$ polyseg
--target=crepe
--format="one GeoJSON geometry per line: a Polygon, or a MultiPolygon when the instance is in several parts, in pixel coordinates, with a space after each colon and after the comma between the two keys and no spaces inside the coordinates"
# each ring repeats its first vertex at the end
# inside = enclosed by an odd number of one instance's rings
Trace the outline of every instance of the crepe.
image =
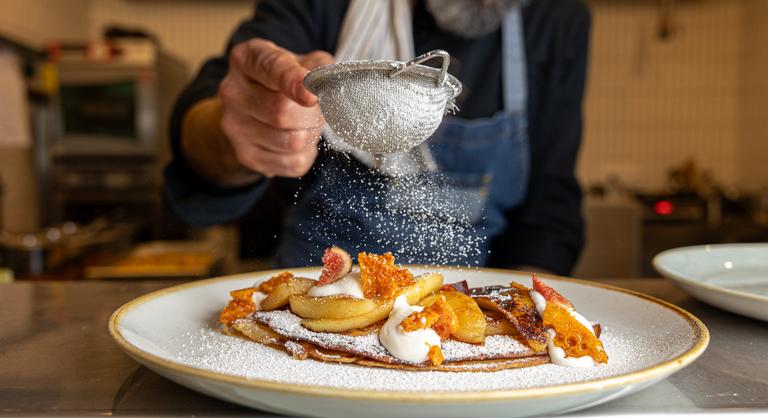
{"type": "Polygon", "coordinates": [[[251,317],[235,320],[230,325],[231,330],[255,341],[287,352],[297,359],[311,359],[323,361],[402,370],[414,370],[491,372],[505,369],[525,367],[548,363],[550,357],[544,352],[535,352],[512,336],[502,335],[488,336],[484,345],[475,345],[452,340],[443,341],[442,349],[446,361],[439,365],[434,365],[428,361],[420,364],[410,363],[391,356],[378,340],[380,324],[350,333],[326,333],[310,331],[300,325],[300,318],[286,310],[254,313],[251,317]]]}
{"type": "MultiPolygon", "coordinates": [[[[233,321],[229,328],[230,333],[238,334],[257,342],[285,351],[299,360],[311,359],[320,361],[403,370],[423,370],[458,372],[492,372],[506,369],[528,367],[547,363],[551,360],[545,349],[536,351],[526,344],[520,334],[506,335],[488,335],[483,345],[470,344],[450,339],[443,342],[442,351],[446,361],[439,365],[434,365],[428,361],[420,364],[410,363],[391,356],[379,341],[378,334],[381,323],[359,330],[343,333],[333,333],[315,332],[305,328],[300,324],[301,318],[287,310],[257,311],[250,316],[233,321]]],[[[600,327],[596,324],[595,331],[599,335],[600,327]]]]}

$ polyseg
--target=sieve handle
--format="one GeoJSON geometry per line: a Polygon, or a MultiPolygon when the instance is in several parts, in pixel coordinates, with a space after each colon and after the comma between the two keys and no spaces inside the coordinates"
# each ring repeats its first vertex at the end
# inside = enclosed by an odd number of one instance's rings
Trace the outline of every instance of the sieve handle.
{"type": "Polygon", "coordinates": [[[395,70],[389,74],[390,77],[394,77],[411,69],[415,66],[421,63],[434,58],[442,58],[442,66],[436,84],[438,87],[444,85],[447,77],[447,72],[450,61],[450,56],[445,50],[433,50],[417,57],[406,63],[401,67],[395,70]]]}

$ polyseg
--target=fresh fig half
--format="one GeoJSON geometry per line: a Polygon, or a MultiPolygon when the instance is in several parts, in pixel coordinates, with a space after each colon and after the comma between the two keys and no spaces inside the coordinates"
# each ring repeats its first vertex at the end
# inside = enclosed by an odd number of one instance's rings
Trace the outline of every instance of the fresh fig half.
{"type": "Polygon", "coordinates": [[[535,274],[532,277],[533,286],[535,291],[542,295],[548,302],[552,302],[562,306],[566,308],[574,308],[571,302],[554,289],[547,285],[539,279],[538,279],[535,274]]]}
{"type": "Polygon", "coordinates": [[[349,273],[352,267],[352,261],[351,257],[346,251],[339,247],[335,246],[325,249],[322,259],[323,268],[317,285],[320,286],[330,284],[340,279],[349,273]]]}
{"type": "Polygon", "coordinates": [[[441,287],[441,290],[448,291],[456,291],[462,293],[466,295],[470,295],[470,290],[467,282],[468,281],[465,280],[457,282],[446,284],[441,287]]]}

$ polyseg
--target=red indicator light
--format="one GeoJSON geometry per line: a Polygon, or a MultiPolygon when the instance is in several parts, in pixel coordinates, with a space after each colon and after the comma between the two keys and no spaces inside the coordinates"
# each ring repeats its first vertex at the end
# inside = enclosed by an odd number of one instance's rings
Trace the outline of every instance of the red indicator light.
{"type": "Polygon", "coordinates": [[[674,204],[670,201],[666,200],[662,200],[655,203],[654,208],[655,213],[662,216],[666,216],[670,215],[674,212],[675,208],[674,204]]]}

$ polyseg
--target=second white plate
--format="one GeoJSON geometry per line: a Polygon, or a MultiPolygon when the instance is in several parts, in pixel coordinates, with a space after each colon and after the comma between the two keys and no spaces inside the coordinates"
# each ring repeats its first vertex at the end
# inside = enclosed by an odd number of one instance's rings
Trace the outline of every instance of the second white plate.
{"type": "Polygon", "coordinates": [[[768,321],[768,244],[726,244],[685,247],[666,251],[656,256],[653,261],[655,268],[663,275],[671,280],[698,299],[729,311],[762,320],[768,321]]]}
{"type": "MultiPolygon", "coordinates": [[[[566,368],[550,364],[490,373],[413,372],[297,360],[282,352],[247,340],[222,334],[216,322],[217,312],[227,303],[229,290],[249,286],[276,273],[271,271],[201,281],[169,288],[140,297],[117,310],[110,319],[109,330],[120,347],[138,361],[167,378],[198,391],[243,405],[280,413],[321,417],[355,416],[360,417],[461,417],[524,416],[567,412],[603,403],[647,387],[694,361],[705,349],[709,339],[707,330],[700,321],[681,309],[650,297],[624,290],[571,279],[547,278],[547,282],[568,297],[586,318],[603,324],[602,339],[610,359],[608,364],[589,369],[566,368]]],[[[529,275],[502,270],[441,270],[446,277],[446,283],[467,279],[470,286],[506,284],[513,280],[529,285],[529,275]]],[[[301,276],[318,277],[319,269],[294,269],[301,276]]],[[[415,273],[434,269],[412,268],[415,273]]]]}

